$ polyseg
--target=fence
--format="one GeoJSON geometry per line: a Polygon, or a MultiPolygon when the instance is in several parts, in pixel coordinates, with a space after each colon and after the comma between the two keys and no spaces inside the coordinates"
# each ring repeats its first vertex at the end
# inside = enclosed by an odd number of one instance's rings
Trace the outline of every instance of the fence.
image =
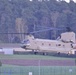
{"type": "Polygon", "coordinates": [[[12,66],[8,67],[0,67],[0,75],[76,75],[76,66],[27,66],[29,67],[25,66],[25,67],[20,66],[19,68],[19,66],[15,67],[17,66],[11,67],[12,66]]]}

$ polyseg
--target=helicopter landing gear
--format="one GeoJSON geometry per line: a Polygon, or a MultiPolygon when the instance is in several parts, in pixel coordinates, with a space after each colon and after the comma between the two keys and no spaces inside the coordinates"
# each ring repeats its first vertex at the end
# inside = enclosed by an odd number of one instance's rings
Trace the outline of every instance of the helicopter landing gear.
{"type": "Polygon", "coordinates": [[[34,52],[35,56],[38,52],[34,52]]]}
{"type": "Polygon", "coordinates": [[[56,53],[59,55],[60,55],[60,52],[56,53]]]}
{"type": "Polygon", "coordinates": [[[32,50],[32,53],[36,55],[38,52],[36,50],[32,50]]]}
{"type": "Polygon", "coordinates": [[[46,52],[43,52],[43,55],[46,55],[46,52]]]}

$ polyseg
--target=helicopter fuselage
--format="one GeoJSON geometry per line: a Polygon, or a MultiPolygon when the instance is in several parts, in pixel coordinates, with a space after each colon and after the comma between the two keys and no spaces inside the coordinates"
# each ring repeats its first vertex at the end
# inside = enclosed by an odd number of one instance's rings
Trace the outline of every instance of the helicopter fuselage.
{"type": "Polygon", "coordinates": [[[75,36],[74,32],[68,32],[66,33],[62,33],[60,37],[61,38],[56,39],[56,40],[42,39],[34,38],[34,36],[30,35],[27,36],[22,45],[22,48],[25,48],[27,51],[28,49],[33,50],[39,52],[53,52],[62,53],[71,54],[75,54],[76,52],[76,47],[75,40],[75,36]]]}

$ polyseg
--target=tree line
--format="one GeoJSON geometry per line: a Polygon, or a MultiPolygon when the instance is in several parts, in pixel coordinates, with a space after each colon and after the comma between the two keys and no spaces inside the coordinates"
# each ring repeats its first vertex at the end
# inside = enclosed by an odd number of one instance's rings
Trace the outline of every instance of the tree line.
{"type": "MultiPolygon", "coordinates": [[[[16,20],[20,18],[22,20],[21,25],[22,23],[23,27],[21,31],[22,32],[28,33],[36,31],[40,31],[40,32],[36,33],[36,32],[32,34],[36,37],[43,38],[51,39],[55,39],[60,33],[65,31],[65,27],[70,27],[75,33],[76,31],[75,29],[76,25],[76,3],[75,3],[72,1],[69,2],[71,3],[66,3],[64,0],[60,2],[58,2],[55,0],[44,1],[40,2],[37,0],[32,1],[26,0],[0,0],[0,33],[6,33],[4,32],[9,33],[9,32],[13,33],[17,33],[19,32],[20,34],[20,29],[18,32],[19,23],[16,22],[16,20]],[[41,30],[42,30],[43,30],[42,33],[41,30]]],[[[8,37],[8,35],[1,35],[0,37],[1,41],[0,39],[1,42],[4,38],[6,39],[10,39],[8,37]]],[[[6,41],[8,40],[4,40],[6,41]]]]}

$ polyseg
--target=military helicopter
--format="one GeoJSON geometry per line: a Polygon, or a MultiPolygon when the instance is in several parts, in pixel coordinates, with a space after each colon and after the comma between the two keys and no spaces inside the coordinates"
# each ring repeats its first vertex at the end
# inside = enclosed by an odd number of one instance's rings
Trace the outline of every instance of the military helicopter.
{"type": "MultiPolygon", "coordinates": [[[[35,54],[39,52],[43,52],[43,54],[46,54],[48,52],[49,53],[50,52],[54,52],[60,54],[60,53],[71,54],[76,54],[76,46],[75,33],[72,31],[71,30],[68,26],[67,28],[67,32],[61,33],[61,35],[55,40],[44,39],[36,38],[32,35],[31,34],[26,36],[25,40],[23,41],[21,47],[25,49],[26,50],[32,50],[35,54]]],[[[38,32],[42,32],[40,31],[35,31],[38,32]]],[[[33,33],[35,32],[30,32],[33,33]]],[[[50,30],[49,28],[48,30],[50,30]]],[[[44,31],[43,29],[42,31],[44,31]]]]}

